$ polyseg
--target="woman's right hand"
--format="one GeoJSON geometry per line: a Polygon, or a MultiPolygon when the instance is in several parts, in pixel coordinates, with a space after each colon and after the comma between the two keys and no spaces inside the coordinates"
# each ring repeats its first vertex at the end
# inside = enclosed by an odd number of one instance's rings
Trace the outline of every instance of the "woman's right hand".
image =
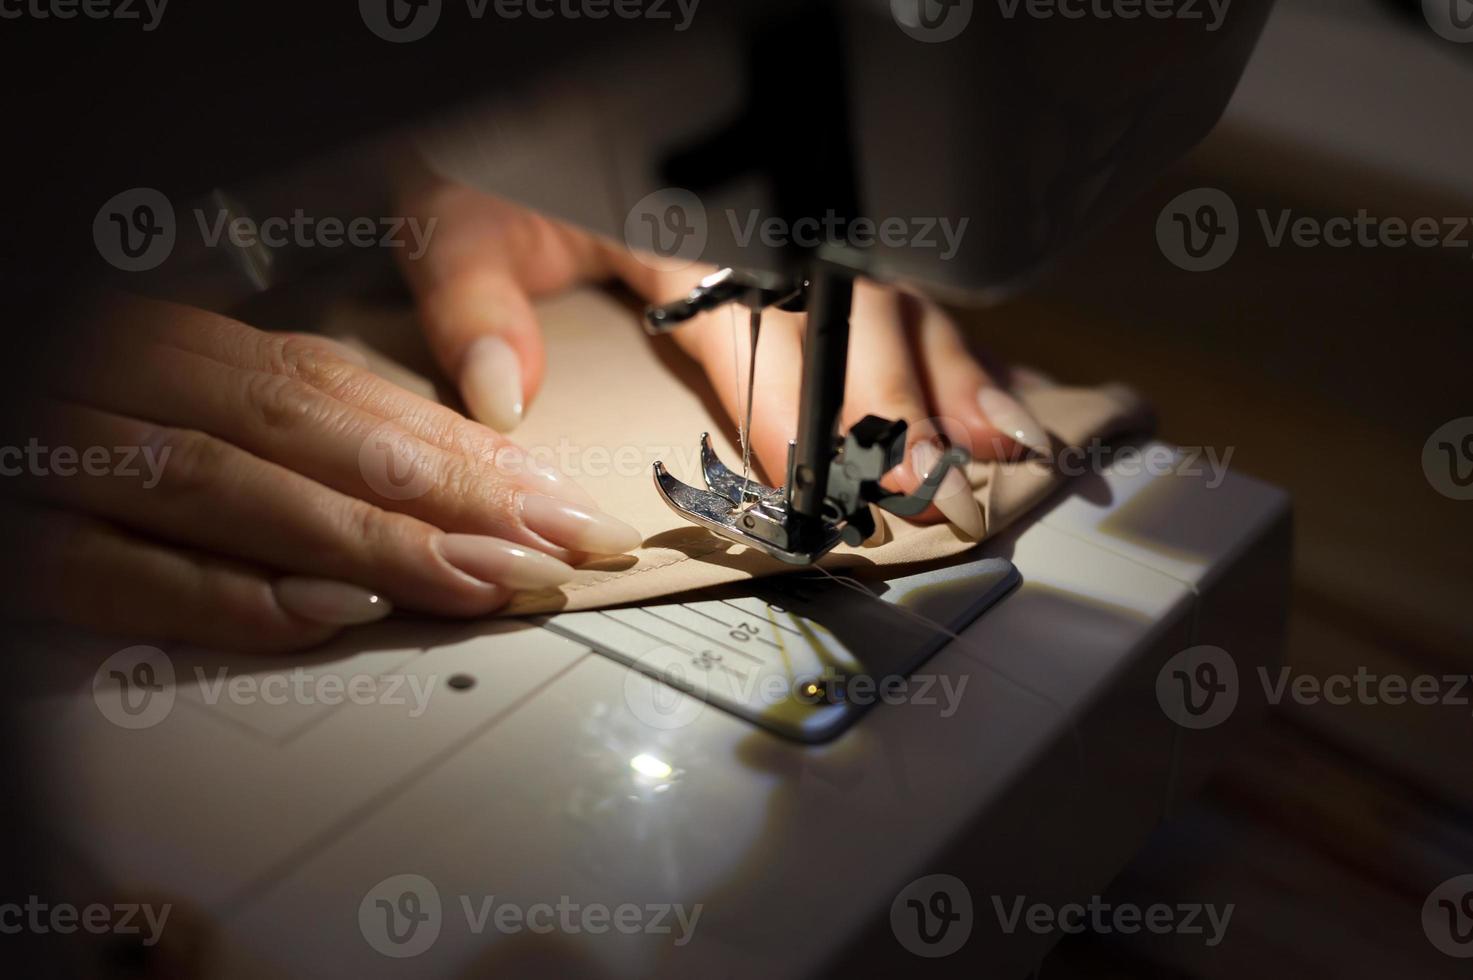
{"type": "Polygon", "coordinates": [[[374,375],[353,349],[321,337],[264,332],[222,316],[171,304],[120,296],[91,313],[82,334],[40,379],[47,398],[34,401],[25,417],[4,419],[0,466],[10,498],[0,510],[0,536],[10,547],[14,580],[7,597],[12,614],[62,620],[100,631],[235,650],[286,651],[315,645],[347,626],[380,618],[394,606],[450,616],[479,616],[504,604],[514,590],[558,586],[588,555],[622,553],[640,544],[634,528],[602,512],[572,480],[537,464],[503,435],[374,375]]]}

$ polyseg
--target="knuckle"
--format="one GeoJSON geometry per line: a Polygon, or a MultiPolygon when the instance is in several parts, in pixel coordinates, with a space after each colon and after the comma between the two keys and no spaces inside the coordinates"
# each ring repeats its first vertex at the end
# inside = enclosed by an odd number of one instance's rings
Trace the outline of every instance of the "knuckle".
{"type": "Polygon", "coordinates": [[[228,449],[225,444],[201,431],[186,429],[162,429],[150,442],[158,446],[165,477],[159,487],[175,494],[185,495],[209,491],[219,480],[225,466],[228,449]]]}
{"type": "Polygon", "coordinates": [[[271,373],[295,379],[309,387],[324,392],[336,391],[350,380],[358,371],[357,367],[334,352],[308,338],[294,335],[270,337],[267,347],[267,362],[271,373]]]}
{"type": "Polygon", "coordinates": [[[258,373],[250,376],[246,386],[246,397],[249,410],[266,428],[274,430],[295,431],[312,421],[320,410],[320,396],[316,390],[292,377],[283,375],[258,373]]]}
{"type": "Polygon", "coordinates": [[[353,499],[347,504],[347,508],[343,516],[343,531],[348,540],[360,546],[364,552],[371,552],[383,546],[389,535],[386,525],[386,513],[378,507],[365,501],[353,499]]]}

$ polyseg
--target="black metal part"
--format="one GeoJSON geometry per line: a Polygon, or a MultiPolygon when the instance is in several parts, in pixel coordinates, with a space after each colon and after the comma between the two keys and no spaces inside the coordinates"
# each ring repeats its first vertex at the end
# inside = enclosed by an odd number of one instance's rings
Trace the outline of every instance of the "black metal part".
{"type": "Polygon", "coordinates": [[[740,303],[756,313],[771,305],[789,311],[801,310],[804,305],[806,284],[767,274],[723,269],[705,278],[684,297],[666,304],[649,306],[645,309],[644,324],[646,332],[652,335],[667,333],[696,316],[730,303],[740,303]]]}
{"type": "Polygon", "coordinates": [[[928,507],[947,472],[968,462],[967,453],[949,447],[912,495],[887,492],[878,482],[904,460],[908,423],[866,415],[841,440],[836,429],[844,398],[852,279],[849,273],[819,264],[802,285],[780,284],[766,278],[725,269],[707,278],[684,299],[646,311],[650,332],[663,332],[701,312],[732,301],[744,304],[757,316],[765,305],[783,303],[807,307],[807,317],[797,439],[790,444],[786,485],[777,489],[737,475],[718,458],[706,433],[701,438],[703,489],[684,484],[656,462],[654,472],[656,487],[669,506],[692,522],[791,564],[810,565],[842,541],[858,546],[876,530],[871,503],[900,516],[916,516],[928,507]]]}
{"type": "Polygon", "coordinates": [[[817,526],[823,524],[830,463],[838,448],[837,425],[844,398],[853,283],[849,274],[819,265],[809,277],[807,315],[804,341],[802,383],[794,456],[793,482],[789,489],[789,504],[802,523],[817,526]]]}

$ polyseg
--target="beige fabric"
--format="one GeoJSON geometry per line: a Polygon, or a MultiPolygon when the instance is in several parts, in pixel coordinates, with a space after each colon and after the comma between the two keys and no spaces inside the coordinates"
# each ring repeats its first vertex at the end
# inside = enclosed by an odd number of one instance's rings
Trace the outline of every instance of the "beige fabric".
{"type": "MultiPolygon", "coordinates": [[[[650,468],[659,459],[679,479],[699,486],[698,436],[708,430],[722,458],[735,468],[740,458],[698,371],[668,340],[648,342],[639,329],[636,313],[605,293],[590,290],[573,293],[538,306],[548,351],[548,378],[514,439],[580,481],[608,511],[635,525],[646,539],[633,558],[608,559],[579,571],[577,579],[558,589],[519,594],[505,614],[587,609],[643,600],[793,569],[753,550],[734,545],[678,518],[657,495],[650,468]]],[[[1147,416],[1139,397],[1118,385],[1098,389],[1050,388],[1017,393],[1055,438],[1068,446],[1144,428],[1147,416]]],[[[825,562],[826,567],[897,566],[958,554],[975,545],[944,525],[920,527],[883,514],[886,526],[878,544],[836,550],[825,562]]],[[[968,473],[984,512],[988,535],[994,534],[1044,498],[1057,483],[1046,467],[1036,465],[972,464],[968,473]]]]}

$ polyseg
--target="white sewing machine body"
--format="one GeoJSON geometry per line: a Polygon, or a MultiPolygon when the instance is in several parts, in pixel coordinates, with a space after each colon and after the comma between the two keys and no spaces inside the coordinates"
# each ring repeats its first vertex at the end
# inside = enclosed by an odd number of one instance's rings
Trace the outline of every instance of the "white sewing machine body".
{"type": "Polygon", "coordinates": [[[203,971],[208,977],[461,976],[551,968],[565,976],[803,977],[846,957],[902,955],[888,925],[892,900],[917,876],[952,873],[970,886],[975,917],[969,943],[943,964],[1000,977],[1026,975],[1053,937],[998,929],[990,895],[1056,904],[1097,893],[1254,712],[1254,668],[1277,662],[1289,579],[1289,511],[1285,494],[1245,476],[1123,475],[1082,476],[979,554],[1012,559],[1023,581],[919,669],[965,687],[957,698],[876,705],[836,738],[814,746],[783,738],[725,711],[703,705],[552,631],[518,620],[455,624],[393,619],[304,661],[233,660],[169,650],[175,673],[171,710],[160,723],[127,731],[106,718],[126,692],[91,675],[115,646],[98,645],[76,684],[33,705],[35,730],[49,747],[60,834],[118,892],[196,909],[213,934],[203,971]],[[1158,703],[1157,678],[1171,656],[1201,643],[1229,650],[1245,683],[1229,721],[1200,731],[1177,726],[1158,703]],[[404,677],[402,702],[249,704],[204,697],[226,664],[231,678],[287,674],[404,677]],[[625,933],[576,909],[700,905],[687,936],[674,913],[639,912],[644,930],[625,933]],[[576,928],[524,919],[518,932],[498,927],[495,908],[562,904],[576,928]],[[690,711],[680,726],[659,728],[639,706],[657,686],[662,703],[690,711]],[[389,909],[429,915],[439,913],[385,945],[389,909]],[[408,907],[396,902],[426,881],[433,887],[408,907]]]}

